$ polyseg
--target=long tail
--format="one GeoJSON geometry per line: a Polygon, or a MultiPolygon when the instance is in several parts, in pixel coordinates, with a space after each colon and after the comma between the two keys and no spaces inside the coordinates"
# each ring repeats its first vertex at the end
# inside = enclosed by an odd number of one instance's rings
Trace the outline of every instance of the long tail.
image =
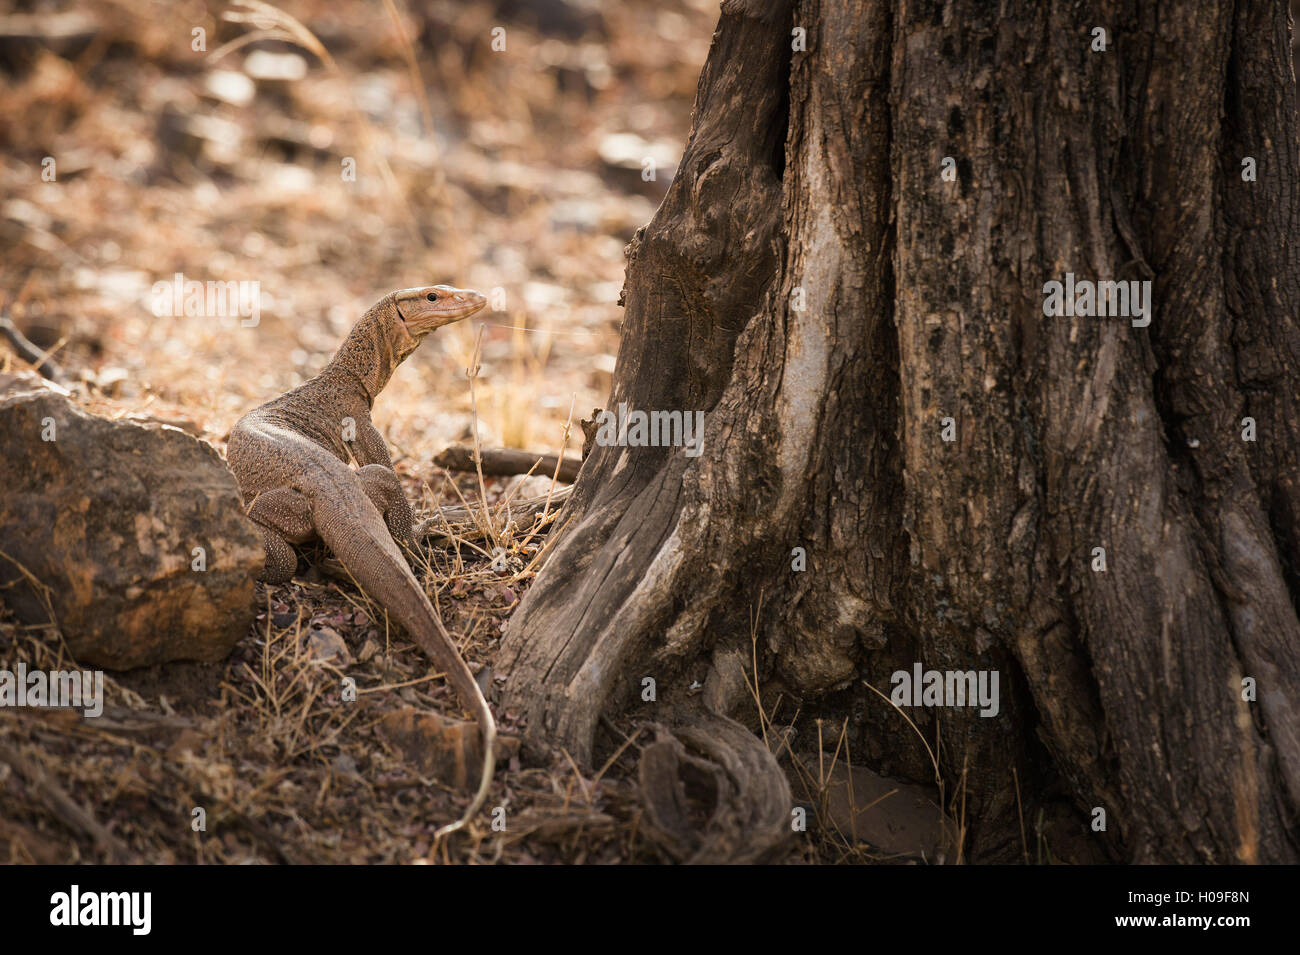
{"type": "Polygon", "coordinates": [[[496,726],[485,697],[392,537],[380,513],[350,472],[343,480],[333,482],[335,493],[314,495],[312,502],[312,515],[317,532],[365,592],[387,610],[391,617],[400,623],[445,674],[464,705],[472,709],[481,732],[483,752],[482,777],[475,796],[460,819],[437,830],[435,838],[462,829],[484,804],[494,774],[496,726]]]}

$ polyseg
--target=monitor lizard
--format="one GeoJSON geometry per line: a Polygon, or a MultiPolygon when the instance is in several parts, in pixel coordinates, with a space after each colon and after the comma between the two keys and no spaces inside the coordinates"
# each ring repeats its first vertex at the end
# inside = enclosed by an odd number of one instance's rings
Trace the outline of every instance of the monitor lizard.
{"type": "Polygon", "coordinates": [[[479,788],[462,818],[436,831],[439,836],[458,830],[483,806],[494,771],[495,722],[482,692],[399,548],[412,542],[412,510],[391,463],[388,447],[370,419],[374,400],[398,366],[431,331],[474,315],[486,304],[483,295],[475,291],[441,285],[400,290],[388,294],[364,314],[322,373],[241,417],[229,436],[227,457],[250,515],[261,533],[267,556],[261,579],[277,584],[292,578],[298,560],[292,544],[322,539],[361,587],[396,620],[444,672],[463,703],[472,709],[481,732],[484,760],[479,788]]]}

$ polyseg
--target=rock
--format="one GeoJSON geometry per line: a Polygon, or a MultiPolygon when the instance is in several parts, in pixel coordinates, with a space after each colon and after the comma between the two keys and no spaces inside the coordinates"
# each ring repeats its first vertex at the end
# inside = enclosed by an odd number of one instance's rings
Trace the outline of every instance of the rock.
{"type": "MultiPolygon", "coordinates": [[[[482,747],[480,731],[475,723],[450,719],[435,713],[409,706],[386,713],[379,723],[379,732],[420,772],[461,790],[474,789],[478,784],[482,763],[482,747]]],[[[496,748],[498,762],[517,756],[521,742],[516,738],[498,735],[496,748]]]]}
{"type": "Polygon", "coordinates": [[[333,765],[334,771],[343,776],[356,776],[358,772],[358,766],[355,759],[351,756],[347,754],[341,754],[335,758],[333,765]]]}
{"type": "Polygon", "coordinates": [[[254,82],[245,74],[231,70],[214,70],[205,77],[204,89],[209,96],[222,102],[239,107],[247,106],[253,100],[256,91],[254,82]]]}
{"type": "Polygon", "coordinates": [[[308,70],[306,60],[295,52],[274,52],[263,50],[257,50],[250,53],[244,62],[244,72],[253,79],[262,82],[274,84],[294,82],[304,79],[308,70]]]}
{"type": "Polygon", "coordinates": [[[331,627],[323,627],[309,631],[306,640],[307,655],[316,663],[331,663],[338,667],[349,667],[355,662],[342,636],[331,627]]]}
{"type": "Polygon", "coordinates": [[[254,581],[265,560],[259,536],[242,508],[235,479],[215,449],[177,429],[97,418],[74,405],[64,391],[34,375],[0,374],[0,553],[0,591],[21,621],[37,624],[49,622],[51,611],[78,665],[123,669],[176,660],[214,661],[223,658],[248,630],[256,611],[254,581]]]}

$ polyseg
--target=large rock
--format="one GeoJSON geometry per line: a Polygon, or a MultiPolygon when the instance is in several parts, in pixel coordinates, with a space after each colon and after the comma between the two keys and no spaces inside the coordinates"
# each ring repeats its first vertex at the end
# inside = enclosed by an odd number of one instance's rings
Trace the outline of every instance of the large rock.
{"type": "Polygon", "coordinates": [[[254,581],[265,559],[259,537],[242,509],[235,479],[215,448],[175,428],[146,426],[96,417],[75,406],[62,391],[34,375],[0,375],[0,595],[26,623],[47,623],[51,609],[77,663],[119,670],[173,660],[218,660],[247,632],[255,612],[254,581]],[[45,587],[33,586],[28,573],[45,587]]]}

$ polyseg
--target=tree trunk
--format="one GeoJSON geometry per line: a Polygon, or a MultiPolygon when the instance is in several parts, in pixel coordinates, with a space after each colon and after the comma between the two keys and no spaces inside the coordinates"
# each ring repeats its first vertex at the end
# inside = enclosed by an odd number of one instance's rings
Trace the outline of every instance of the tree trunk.
{"type": "Polygon", "coordinates": [[[505,634],[506,705],[527,713],[530,731],[591,762],[601,713],[626,713],[664,725],[641,763],[650,821],[687,844],[677,858],[760,858],[790,831],[791,801],[775,761],[756,734],[719,729],[756,721],[755,685],[768,709],[780,694],[850,721],[855,763],[940,786],[965,811],[965,855],[982,861],[1021,857],[1019,819],[1063,793],[1073,822],[1111,858],[1142,862],[1296,862],[1300,775],[1300,271],[1289,233],[1300,212],[1294,81],[1286,7],[1252,0],[1124,4],[881,0],[727,1],[700,80],[690,141],[667,198],[629,247],[624,330],[610,408],[705,411],[704,449],[596,445],[558,522],[562,539],[505,634]],[[999,673],[1000,710],[889,706],[892,674],[924,669],[999,673]],[[1045,284],[1066,278],[1151,283],[1151,319],[1044,315],[1045,284]],[[715,816],[690,837],[681,793],[712,785],[715,816]],[[643,678],[654,677],[658,702],[643,701],[643,678]],[[904,713],[936,751],[937,769],[904,713]]]}

